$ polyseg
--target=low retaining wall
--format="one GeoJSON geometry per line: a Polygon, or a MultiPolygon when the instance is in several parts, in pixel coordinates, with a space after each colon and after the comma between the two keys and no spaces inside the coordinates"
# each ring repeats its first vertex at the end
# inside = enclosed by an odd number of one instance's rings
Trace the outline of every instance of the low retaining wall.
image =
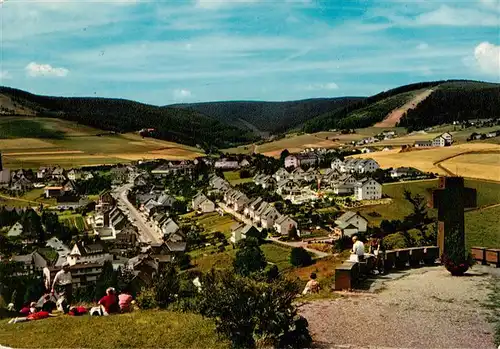
{"type": "MultiPolygon", "coordinates": [[[[390,250],[386,251],[384,259],[384,267],[386,272],[390,272],[391,270],[404,269],[409,267],[414,268],[424,265],[434,265],[439,256],[439,248],[436,246],[429,246],[425,247],[418,247],[402,249],[390,250]]],[[[362,263],[347,261],[335,269],[335,290],[349,290],[356,288],[361,276],[369,271],[373,268],[373,257],[362,263]]]]}
{"type": "Polygon", "coordinates": [[[483,265],[493,265],[500,268],[500,249],[487,248],[483,247],[471,247],[471,253],[474,260],[483,265]]]}

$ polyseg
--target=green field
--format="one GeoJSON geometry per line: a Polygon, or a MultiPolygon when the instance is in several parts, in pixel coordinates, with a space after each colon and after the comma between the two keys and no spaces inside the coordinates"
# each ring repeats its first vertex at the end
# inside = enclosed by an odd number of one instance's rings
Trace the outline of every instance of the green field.
{"type": "Polygon", "coordinates": [[[277,265],[280,271],[282,271],[291,267],[290,260],[290,256],[291,248],[273,243],[266,243],[261,245],[261,248],[268,262],[270,262],[277,265]]]}
{"type": "MultiPolygon", "coordinates": [[[[429,201],[430,197],[431,189],[437,188],[437,180],[431,180],[393,183],[383,185],[383,194],[388,195],[392,200],[391,204],[385,205],[368,206],[360,208],[360,212],[364,213],[371,223],[377,225],[384,219],[402,219],[410,213],[411,213],[412,207],[410,203],[404,199],[404,189],[408,190],[414,194],[424,195],[429,201]],[[381,215],[380,217],[370,217],[367,213],[375,212],[381,215]]],[[[500,183],[465,179],[465,186],[477,189],[477,203],[479,207],[500,203],[500,183]]],[[[435,210],[430,209],[431,217],[436,215],[435,210]]]]}
{"type": "Polygon", "coordinates": [[[79,214],[66,213],[64,214],[59,215],[59,221],[69,228],[75,228],[79,230],[80,232],[87,231],[88,227],[83,216],[79,214]]]}
{"type": "Polygon", "coordinates": [[[195,314],[165,311],[138,311],[133,313],[104,317],[92,317],[88,316],[74,317],[63,315],[59,317],[17,324],[7,324],[6,320],[0,321],[0,343],[9,347],[22,348],[161,348],[229,348],[229,343],[216,335],[214,323],[195,314]]]}
{"type": "Polygon", "coordinates": [[[0,117],[0,147],[4,156],[4,165],[11,168],[36,168],[40,166],[53,166],[58,165],[66,168],[89,165],[125,163],[133,160],[162,158],[175,160],[180,159],[191,159],[202,154],[199,149],[175,143],[148,138],[143,138],[136,134],[115,134],[85,126],[70,121],[48,118],[22,117],[0,117]],[[25,128],[33,129],[24,133],[25,128]]]}
{"type": "Polygon", "coordinates": [[[253,181],[252,177],[248,178],[241,178],[240,176],[240,172],[238,171],[225,171],[224,174],[225,179],[232,185],[234,186],[239,184],[251,182],[253,181]]]}
{"type": "Polygon", "coordinates": [[[494,248],[500,248],[500,226],[499,222],[500,212],[500,206],[494,207],[466,213],[465,219],[466,235],[466,242],[468,247],[476,246],[494,248]]]}

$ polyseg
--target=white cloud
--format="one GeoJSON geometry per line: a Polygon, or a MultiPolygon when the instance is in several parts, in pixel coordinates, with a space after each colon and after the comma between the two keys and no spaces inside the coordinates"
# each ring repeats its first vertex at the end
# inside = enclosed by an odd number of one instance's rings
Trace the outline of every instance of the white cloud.
{"type": "Polygon", "coordinates": [[[321,83],[311,84],[307,86],[306,87],[305,89],[309,91],[328,90],[335,90],[339,88],[339,87],[336,83],[332,82],[328,83],[321,84],[323,83],[321,83]]]}
{"type": "Polygon", "coordinates": [[[12,77],[9,72],[9,71],[4,70],[0,70],[0,81],[5,80],[13,78],[12,77]]]}
{"type": "Polygon", "coordinates": [[[448,26],[498,26],[498,17],[494,14],[489,13],[470,8],[456,8],[445,5],[441,5],[438,9],[424,13],[416,17],[415,24],[425,26],[429,25],[448,26]]]}
{"type": "Polygon", "coordinates": [[[415,47],[419,50],[425,50],[429,48],[429,45],[427,43],[423,42],[419,44],[415,47]]]}
{"type": "Polygon", "coordinates": [[[500,80],[500,46],[492,44],[488,42],[483,42],[476,46],[474,51],[474,55],[477,65],[480,69],[482,71],[495,77],[500,80]]]}
{"type": "Polygon", "coordinates": [[[48,76],[51,77],[64,77],[68,75],[69,71],[68,69],[60,67],[53,67],[48,64],[39,64],[35,62],[30,62],[25,68],[27,74],[32,77],[48,76]]]}
{"type": "Polygon", "coordinates": [[[192,97],[192,94],[190,90],[184,89],[177,89],[173,91],[173,96],[175,100],[182,101],[188,99],[192,97]]]}

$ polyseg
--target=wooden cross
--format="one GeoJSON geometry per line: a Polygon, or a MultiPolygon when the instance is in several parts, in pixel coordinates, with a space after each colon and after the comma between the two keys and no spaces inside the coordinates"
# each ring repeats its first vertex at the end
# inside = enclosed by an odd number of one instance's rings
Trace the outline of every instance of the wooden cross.
{"type": "Polygon", "coordinates": [[[458,239],[455,243],[459,243],[465,251],[465,236],[464,213],[464,208],[473,208],[477,206],[476,199],[476,189],[468,188],[464,187],[464,181],[463,177],[439,177],[438,189],[433,190],[432,195],[431,207],[438,209],[438,242],[440,257],[447,249],[445,241],[447,235],[452,231],[456,231],[458,239]]]}

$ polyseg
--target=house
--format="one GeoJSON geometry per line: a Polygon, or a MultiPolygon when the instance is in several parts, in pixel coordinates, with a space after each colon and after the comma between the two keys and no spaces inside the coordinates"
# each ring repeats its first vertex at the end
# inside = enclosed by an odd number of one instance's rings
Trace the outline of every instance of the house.
{"type": "Polygon", "coordinates": [[[275,222],[273,226],[277,233],[283,235],[288,235],[291,229],[294,227],[297,229],[298,225],[296,221],[291,218],[287,215],[281,215],[275,222]]]}
{"type": "Polygon", "coordinates": [[[38,179],[44,179],[50,176],[52,172],[53,171],[49,168],[45,167],[40,167],[37,172],[36,177],[38,179]]]}
{"type": "Polygon", "coordinates": [[[62,181],[66,179],[64,175],[64,169],[60,167],[57,167],[53,169],[50,174],[51,179],[59,181],[62,181]]]}
{"type": "Polygon", "coordinates": [[[192,201],[192,206],[193,210],[199,211],[203,213],[205,213],[214,212],[216,207],[215,206],[214,202],[213,202],[206,197],[203,193],[200,193],[194,197],[192,201]]]}
{"type": "Polygon", "coordinates": [[[317,181],[317,180],[320,176],[320,172],[316,169],[312,167],[311,167],[302,175],[302,179],[307,182],[310,182],[317,181]]]}
{"type": "Polygon", "coordinates": [[[355,190],[354,193],[356,200],[360,201],[363,200],[377,200],[382,198],[382,185],[373,179],[371,178],[364,178],[357,182],[355,186],[355,190]]]}
{"type": "Polygon", "coordinates": [[[243,212],[245,216],[253,220],[256,211],[264,201],[263,200],[261,197],[257,197],[259,198],[255,199],[252,201],[245,207],[243,212]]]}
{"type": "Polygon", "coordinates": [[[390,146],[387,146],[383,148],[382,151],[385,152],[390,151],[394,148],[390,146]]]}
{"type": "Polygon", "coordinates": [[[250,162],[246,159],[243,159],[239,164],[240,167],[246,167],[250,166],[250,162]]]}
{"type": "Polygon", "coordinates": [[[49,186],[44,188],[44,193],[46,198],[52,198],[57,197],[63,195],[64,191],[62,186],[49,186]]]}
{"type": "Polygon", "coordinates": [[[166,238],[172,234],[176,233],[180,228],[176,222],[172,219],[170,218],[161,226],[161,230],[162,236],[166,238]]]}
{"type": "Polygon", "coordinates": [[[269,205],[267,209],[260,215],[260,219],[261,227],[265,229],[269,229],[272,228],[275,222],[280,216],[280,214],[274,206],[270,205],[269,205]]]}
{"type": "Polygon", "coordinates": [[[359,174],[373,172],[380,168],[379,164],[375,160],[370,158],[362,159],[355,158],[351,158],[342,163],[340,171],[344,173],[361,173],[359,174]]]}
{"type": "Polygon", "coordinates": [[[231,160],[226,158],[222,158],[222,159],[217,160],[214,165],[215,168],[218,169],[234,170],[240,168],[240,165],[238,161],[236,160],[231,160]]]}
{"type": "Polygon", "coordinates": [[[137,228],[130,224],[127,224],[126,226],[119,231],[116,232],[115,236],[115,240],[114,242],[116,246],[123,248],[128,248],[136,246],[138,239],[138,235],[137,228]]]}
{"type": "Polygon", "coordinates": [[[331,186],[335,195],[341,195],[352,194],[354,191],[355,186],[357,182],[355,178],[351,175],[347,174],[344,174],[337,180],[333,182],[331,186]]]}
{"type": "Polygon", "coordinates": [[[359,232],[366,232],[367,230],[368,224],[368,220],[363,217],[359,212],[347,211],[338,218],[335,222],[337,225],[343,223],[348,223],[352,224],[357,228],[359,232]]]}
{"type": "Polygon", "coordinates": [[[86,199],[77,195],[63,195],[56,198],[57,203],[57,207],[58,209],[67,210],[73,210],[80,207],[87,205],[90,201],[86,199]]]}
{"type": "Polygon", "coordinates": [[[246,239],[247,236],[252,235],[256,236],[259,234],[258,230],[254,226],[249,224],[245,225],[243,224],[239,224],[241,225],[237,225],[237,227],[232,230],[230,239],[229,239],[232,244],[236,244],[240,241],[244,239],[246,239]]]}
{"type": "Polygon", "coordinates": [[[376,151],[376,149],[371,147],[365,147],[361,149],[361,153],[371,153],[376,151]]]}
{"type": "Polygon", "coordinates": [[[243,211],[246,204],[247,205],[251,201],[246,195],[237,190],[231,189],[226,192],[224,196],[224,200],[228,205],[233,206],[233,209],[237,212],[243,211]]]}
{"type": "Polygon", "coordinates": [[[71,180],[68,180],[63,184],[62,189],[64,193],[71,193],[76,191],[76,186],[75,182],[71,180]]]}
{"type": "Polygon", "coordinates": [[[343,164],[343,161],[338,158],[336,158],[332,160],[330,168],[335,170],[340,171],[343,164]]]}
{"type": "Polygon", "coordinates": [[[317,165],[318,161],[318,157],[316,154],[312,153],[307,153],[303,154],[292,154],[286,157],[285,160],[284,164],[285,168],[295,168],[303,166],[313,166],[317,165]]]}
{"type": "Polygon", "coordinates": [[[338,170],[330,168],[328,169],[327,169],[321,178],[321,182],[322,184],[331,185],[334,181],[340,177],[340,172],[338,172],[338,170]]]}
{"type": "Polygon", "coordinates": [[[281,168],[275,173],[274,173],[272,177],[278,182],[282,181],[283,180],[288,179],[290,174],[289,173],[285,168],[281,168]]]}
{"type": "Polygon", "coordinates": [[[48,264],[44,257],[36,251],[29,254],[13,256],[11,259],[12,262],[22,263],[24,268],[27,273],[31,273],[36,271],[40,271],[47,267],[48,264]]]}
{"type": "Polygon", "coordinates": [[[16,222],[9,230],[7,233],[7,236],[10,237],[18,237],[22,235],[23,231],[23,227],[21,223],[20,222],[16,222]]]}
{"type": "Polygon", "coordinates": [[[265,189],[270,187],[274,185],[273,178],[269,175],[262,174],[258,174],[254,176],[253,180],[255,184],[260,186],[265,189]]]}
{"type": "Polygon", "coordinates": [[[432,140],[432,146],[435,147],[444,147],[448,144],[447,143],[446,139],[441,136],[438,136],[432,140]]]}
{"type": "Polygon", "coordinates": [[[71,169],[71,170],[67,172],[67,177],[70,181],[74,181],[82,179],[82,171],[77,169],[71,169]]]}
{"type": "Polygon", "coordinates": [[[422,174],[422,172],[421,171],[411,167],[400,167],[390,171],[390,174],[391,178],[396,178],[407,177],[416,176],[422,174]]]}
{"type": "Polygon", "coordinates": [[[414,147],[419,148],[423,148],[423,147],[427,148],[428,147],[432,147],[433,145],[433,141],[415,141],[414,146],[414,147]]]}
{"type": "Polygon", "coordinates": [[[224,192],[230,189],[231,187],[229,183],[226,180],[219,177],[215,175],[214,175],[209,179],[209,183],[213,190],[217,192],[224,192]]]}
{"type": "Polygon", "coordinates": [[[450,133],[446,132],[442,134],[441,133],[440,137],[444,138],[446,143],[446,145],[451,145],[453,142],[453,137],[450,133]]]}
{"type": "Polygon", "coordinates": [[[101,243],[97,243],[87,244],[83,241],[78,241],[72,248],[67,260],[71,267],[77,264],[88,263],[102,263],[105,261],[112,261],[112,255],[108,253],[107,248],[101,243]]]}
{"type": "Polygon", "coordinates": [[[32,182],[25,177],[23,176],[11,184],[11,190],[18,191],[27,191],[33,189],[34,186],[32,182]]]}

